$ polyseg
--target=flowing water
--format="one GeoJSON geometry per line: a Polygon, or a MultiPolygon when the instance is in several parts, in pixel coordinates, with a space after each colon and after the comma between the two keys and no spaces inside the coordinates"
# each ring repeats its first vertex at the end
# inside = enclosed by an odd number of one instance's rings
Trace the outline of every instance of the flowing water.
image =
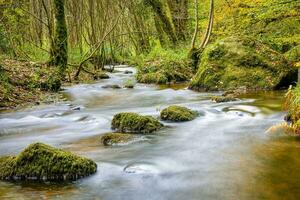
{"type": "Polygon", "coordinates": [[[300,199],[300,141],[296,138],[285,136],[280,128],[273,129],[272,133],[265,133],[268,128],[283,121],[284,114],[281,110],[283,92],[267,92],[245,95],[240,101],[216,104],[208,100],[212,93],[199,93],[188,90],[184,85],[172,88],[137,84],[134,89],[105,89],[101,86],[108,84],[123,84],[129,79],[134,79],[134,75],[122,73],[129,68],[119,68],[118,72],[111,74],[111,80],[102,80],[94,84],[78,85],[66,88],[64,92],[70,101],[52,105],[46,105],[0,114],[0,155],[7,155],[16,154],[29,144],[33,142],[42,142],[92,158],[98,165],[98,170],[96,174],[74,182],[60,183],[0,182],[0,199],[99,199],[110,200],[127,199],[134,200],[149,199],[153,200],[168,199],[172,200],[193,199],[223,199],[227,200],[240,199],[300,199]],[[160,109],[173,104],[182,105],[198,111],[201,115],[193,121],[182,123],[164,123],[168,126],[155,134],[140,136],[132,143],[125,145],[109,147],[104,147],[100,142],[101,135],[110,131],[110,123],[114,114],[127,111],[158,117],[160,109]]]}

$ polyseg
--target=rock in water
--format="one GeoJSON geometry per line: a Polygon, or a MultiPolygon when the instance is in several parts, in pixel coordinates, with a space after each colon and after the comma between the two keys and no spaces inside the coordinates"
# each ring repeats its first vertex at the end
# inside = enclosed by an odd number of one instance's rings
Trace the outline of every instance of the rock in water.
{"type": "Polygon", "coordinates": [[[190,121],[196,118],[198,114],[198,113],[189,109],[185,107],[173,105],[174,106],[170,106],[167,108],[163,109],[160,115],[162,120],[166,120],[178,122],[181,121],[190,121]]]}
{"type": "Polygon", "coordinates": [[[101,143],[102,141],[103,145],[108,146],[122,144],[127,143],[134,139],[134,136],[132,134],[120,133],[106,133],[108,134],[104,134],[101,138],[101,143]]]}
{"type": "Polygon", "coordinates": [[[125,74],[132,74],[133,72],[129,70],[125,70],[124,73],[125,74]]]}
{"type": "Polygon", "coordinates": [[[124,112],[126,113],[121,113],[117,114],[113,117],[112,124],[112,129],[115,129],[121,132],[140,133],[151,133],[158,130],[163,127],[163,124],[162,124],[156,119],[150,116],[143,116],[136,113],[124,112]]]}
{"type": "Polygon", "coordinates": [[[17,156],[8,156],[0,158],[0,180],[51,180],[55,181],[70,180],[76,180],[90,175],[96,172],[97,168],[96,163],[89,159],[84,157],[78,156],[70,152],[59,149],[40,143],[35,143],[30,145],[26,148],[17,156]]]}
{"type": "Polygon", "coordinates": [[[211,97],[211,100],[217,103],[221,103],[228,102],[237,101],[238,99],[231,95],[226,95],[228,96],[215,96],[211,97]]]}
{"type": "Polygon", "coordinates": [[[115,84],[113,85],[106,85],[102,86],[102,88],[107,89],[107,88],[116,89],[121,89],[121,86],[115,84]]]}

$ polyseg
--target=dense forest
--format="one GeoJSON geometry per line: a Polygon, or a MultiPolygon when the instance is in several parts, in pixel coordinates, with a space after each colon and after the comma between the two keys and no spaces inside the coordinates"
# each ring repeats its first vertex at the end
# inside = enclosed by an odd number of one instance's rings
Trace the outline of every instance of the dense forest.
{"type": "MultiPolygon", "coordinates": [[[[71,112],[79,111],[86,107],[96,112],[103,107],[103,113],[110,109],[133,110],[145,106],[159,107],[169,101],[173,104],[193,104],[197,95],[207,95],[209,104],[222,105],[243,102],[238,107],[222,108],[220,112],[241,112],[238,116],[250,115],[255,116],[258,124],[261,116],[254,110],[261,109],[263,114],[276,111],[281,120],[268,122],[268,117],[263,127],[270,127],[269,132],[281,131],[290,136],[300,135],[300,0],[294,0],[64,0],[0,0],[0,112],[4,113],[0,119],[0,144],[2,134],[24,125],[8,128],[3,124],[10,123],[1,120],[8,113],[37,106],[68,102],[73,106],[77,101],[84,106],[71,107],[71,112]],[[132,100],[136,86],[146,93],[153,86],[161,88],[152,92],[175,90],[169,94],[160,94],[167,102],[161,103],[158,96],[146,98],[144,93],[132,100]],[[258,107],[243,112],[245,101],[253,98],[263,103],[246,105],[258,107]],[[89,88],[101,84],[101,89],[89,88]],[[176,97],[178,90],[183,93],[176,97]],[[129,89],[123,94],[121,89],[129,89]],[[95,99],[87,99],[96,94],[95,99]],[[123,80],[124,75],[131,77],[123,80]],[[179,101],[183,96],[188,99],[179,101]],[[137,103],[131,108],[131,102],[137,103]],[[81,90],[76,87],[87,87],[81,90]]],[[[98,161],[94,161],[42,143],[33,143],[15,157],[0,158],[0,179],[26,179],[33,176],[38,179],[57,180],[75,180],[96,173],[98,161]],[[44,164],[48,167],[46,171],[41,169],[44,164]]],[[[167,127],[169,122],[187,122],[206,116],[211,110],[205,111],[167,104],[169,107],[162,109],[158,117],[140,115],[132,112],[114,113],[110,127],[117,132],[101,135],[101,143],[105,146],[137,140],[135,134],[151,134],[167,127]]],[[[280,196],[272,196],[271,185],[266,196],[262,190],[257,199],[271,198],[280,200],[280,196]]],[[[288,179],[287,185],[300,183],[293,179],[288,179]]],[[[44,130],[50,128],[46,126],[37,130],[44,130]]],[[[35,139],[29,141],[34,142],[41,140],[35,139]]],[[[58,114],[50,117],[66,115],[58,114]]],[[[139,195],[132,199],[140,199],[139,195]]],[[[295,161],[298,167],[300,162],[295,161]]]]}

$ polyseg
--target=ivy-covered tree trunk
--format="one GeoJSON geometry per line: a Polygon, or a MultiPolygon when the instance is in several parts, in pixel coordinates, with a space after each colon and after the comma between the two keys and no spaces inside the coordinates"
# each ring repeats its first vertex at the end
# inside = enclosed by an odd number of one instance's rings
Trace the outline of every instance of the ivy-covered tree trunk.
{"type": "Polygon", "coordinates": [[[68,57],[68,36],[66,23],[65,14],[65,0],[54,0],[54,4],[55,24],[54,44],[51,50],[50,64],[58,67],[60,76],[64,78],[65,71],[67,67],[68,57]]]}

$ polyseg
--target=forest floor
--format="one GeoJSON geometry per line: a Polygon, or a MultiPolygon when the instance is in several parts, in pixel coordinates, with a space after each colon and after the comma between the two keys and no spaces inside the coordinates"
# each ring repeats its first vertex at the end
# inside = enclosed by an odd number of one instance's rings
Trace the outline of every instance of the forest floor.
{"type": "Polygon", "coordinates": [[[61,93],[55,92],[50,91],[42,89],[40,84],[49,74],[51,70],[43,65],[32,62],[15,60],[11,59],[4,59],[0,68],[0,106],[0,110],[4,110],[27,106],[38,105],[44,103],[53,103],[59,101],[61,101],[65,99],[61,93]]]}

